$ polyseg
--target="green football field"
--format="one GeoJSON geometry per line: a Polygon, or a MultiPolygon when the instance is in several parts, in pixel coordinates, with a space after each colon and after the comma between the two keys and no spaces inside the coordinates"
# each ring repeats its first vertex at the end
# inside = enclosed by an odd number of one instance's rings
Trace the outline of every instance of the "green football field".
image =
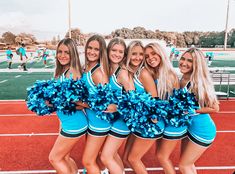
{"type": "MultiPolygon", "coordinates": [[[[47,65],[50,67],[45,68],[42,59],[34,59],[32,60],[27,62],[27,68],[30,69],[36,69],[42,72],[26,72],[18,71],[18,69],[19,63],[14,63],[12,67],[12,69],[18,72],[12,72],[8,71],[7,67],[7,63],[6,61],[0,62],[0,100],[26,99],[27,93],[27,87],[32,86],[35,81],[38,80],[45,80],[49,79],[53,77],[53,72],[48,72],[44,72],[45,69],[50,69],[53,71],[54,67],[54,59],[48,59],[47,65]]],[[[229,60],[225,59],[227,60],[213,60],[211,66],[209,67],[235,67],[235,59],[233,60],[229,59],[229,60]]],[[[215,87],[217,91],[227,92],[227,86],[223,84],[220,88],[217,84],[215,87]]],[[[229,86],[230,95],[231,97],[235,97],[235,85],[233,84],[229,86]]],[[[178,67],[178,61],[173,60],[173,63],[174,67],[178,67]]],[[[233,70],[233,69],[228,71],[232,74],[235,74],[235,69],[233,70]]]]}
{"type": "MultiPolygon", "coordinates": [[[[32,86],[36,80],[45,80],[50,79],[53,77],[53,73],[51,72],[44,72],[30,73],[26,72],[22,73],[2,73],[1,71],[0,76],[0,100],[5,100],[26,99],[27,95],[27,87],[32,86]]],[[[227,92],[227,87],[226,85],[222,85],[220,90],[218,85],[215,86],[215,87],[217,91],[227,92]]],[[[230,85],[230,87],[229,91],[231,91],[230,93],[230,97],[235,97],[235,93],[234,95],[235,89],[235,85],[230,85]]]]}
{"type": "Polygon", "coordinates": [[[37,73],[30,73],[26,72],[16,73],[13,72],[9,73],[5,73],[1,72],[0,75],[0,100],[4,100],[21,99],[26,99],[27,93],[27,87],[32,86],[36,80],[45,80],[49,79],[53,77],[53,73],[45,73],[41,72],[37,73]]]}
{"type": "MultiPolygon", "coordinates": [[[[213,60],[210,66],[208,67],[235,67],[235,59],[233,60],[213,60]]],[[[173,63],[173,65],[174,67],[178,67],[178,60],[174,60],[173,63]]]]}
{"type": "MultiPolygon", "coordinates": [[[[31,59],[33,60],[29,60],[27,63],[27,68],[43,68],[46,66],[43,63],[42,59],[31,59]]],[[[54,68],[54,60],[52,59],[47,59],[47,66],[50,68],[54,68]]],[[[3,61],[1,62],[0,63],[0,69],[6,69],[8,67],[8,63],[7,61],[3,61]]],[[[17,69],[20,64],[21,63],[16,62],[18,63],[13,62],[12,64],[12,68],[15,69],[17,69]]]]}

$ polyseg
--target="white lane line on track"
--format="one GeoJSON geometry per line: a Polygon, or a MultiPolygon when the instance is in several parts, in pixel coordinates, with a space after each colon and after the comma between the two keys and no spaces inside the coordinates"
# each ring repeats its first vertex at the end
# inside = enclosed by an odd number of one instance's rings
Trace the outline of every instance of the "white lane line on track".
{"type": "MultiPolygon", "coordinates": [[[[31,174],[48,173],[56,173],[56,171],[54,170],[26,170],[22,171],[0,171],[0,174],[31,174]]],[[[205,166],[200,166],[195,168],[198,170],[231,170],[235,169],[235,166],[209,166],[203,167],[205,166]]],[[[161,171],[164,169],[160,167],[156,167],[158,168],[147,168],[147,171],[161,171]]],[[[129,168],[125,168],[125,170],[126,172],[133,171],[133,170],[129,168]]],[[[82,172],[84,171],[84,169],[80,169],[77,171],[82,172]]],[[[179,168],[177,167],[174,168],[177,170],[179,170],[179,168]]]]}
{"type": "Polygon", "coordinates": [[[19,136],[56,136],[60,134],[56,133],[35,133],[31,132],[33,133],[29,133],[15,134],[0,134],[0,137],[7,137],[10,136],[8,137],[12,136],[16,136],[14,137],[19,136]]]}
{"type": "MultiPolygon", "coordinates": [[[[8,117],[13,116],[11,117],[18,116],[39,116],[33,113],[31,114],[27,114],[21,113],[23,114],[0,114],[0,118],[2,116],[10,116],[8,117]]],[[[216,114],[218,115],[213,116],[215,115],[211,116],[214,117],[216,116],[219,117],[217,116],[222,117],[227,116],[231,117],[231,115],[224,115],[222,116],[218,114],[234,114],[235,114],[235,111],[229,111],[227,112],[220,112],[216,114]]],[[[52,113],[54,114],[48,115],[44,115],[47,116],[52,116],[57,114],[52,113]]]]}
{"type": "MultiPolygon", "coordinates": [[[[11,134],[0,134],[0,137],[11,137],[26,136],[30,136],[28,137],[33,136],[56,136],[60,134],[56,133],[35,133],[31,132],[33,133],[25,133],[11,134]]],[[[235,130],[226,130],[224,131],[217,131],[217,133],[235,133],[235,130]]]]}
{"type": "Polygon", "coordinates": [[[15,78],[18,78],[22,76],[23,75],[19,75],[15,76],[15,78]]]}
{"type": "MultiPolygon", "coordinates": [[[[25,102],[25,100],[17,100],[19,99],[15,100],[0,100],[0,104],[9,104],[9,105],[14,104],[22,104],[23,101],[25,102]],[[5,102],[6,103],[4,103],[4,102],[5,102]],[[16,102],[17,103],[15,103],[15,102],[16,102]]],[[[24,103],[24,104],[25,104],[26,103],[24,103]]]]}
{"type": "Polygon", "coordinates": [[[0,81],[0,83],[4,83],[8,81],[9,80],[4,80],[0,81]]]}
{"type": "Polygon", "coordinates": [[[235,130],[224,130],[222,131],[215,131],[218,133],[235,133],[235,130]]]}
{"type": "Polygon", "coordinates": [[[2,116],[6,117],[10,117],[21,116],[35,116],[33,117],[37,116],[40,117],[51,116],[55,116],[56,114],[47,115],[43,116],[39,116],[35,114],[0,114],[0,118],[2,116]]]}

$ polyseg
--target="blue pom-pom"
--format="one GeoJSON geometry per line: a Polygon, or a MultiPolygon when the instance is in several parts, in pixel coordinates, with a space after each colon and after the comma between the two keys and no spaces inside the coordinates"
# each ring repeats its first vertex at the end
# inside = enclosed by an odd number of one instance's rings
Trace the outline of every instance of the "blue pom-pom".
{"type": "Polygon", "coordinates": [[[73,78],[66,78],[62,80],[64,81],[59,80],[58,79],[54,85],[54,86],[56,93],[56,97],[52,102],[52,103],[55,107],[57,111],[60,111],[64,113],[65,114],[69,115],[75,112],[76,112],[76,102],[81,101],[85,101],[87,97],[88,91],[83,80],[82,79],[76,80],[71,79],[73,78]]]}
{"type": "Polygon", "coordinates": [[[51,100],[53,96],[54,95],[53,90],[49,88],[51,85],[55,82],[52,80],[47,80],[49,81],[43,80],[41,81],[36,81],[33,86],[27,88],[27,95],[28,93],[27,100],[27,105],[28,109],[34,112],[38,115],[45,115],[50,114],[55,111],[55,109],[54,107],[50,107],[44,102],[47,101],[52,104],[51,100]],[[48,88],[50,89],[49,91],[48,88]],[[52,93],[49,93],[50,92],[52,93]]]}
{"type": "Polygon", "coordinates": [[[157,124],[152,121],[154,120],[161,120],[162,118],[167,116],[167,111],[165,106],[169,103],[166,101],[158,100],[152,97],[150,94],[146,93],[141,93],[141,94],[135,91],[130,91],[126,93],[124,92],[121,100],[119,100],[118,108],[118,112],[122,115],[124,120],[129,128],[132,132],[138,132],[144,137],[154,137],[163,131],[157,124]]]}
{"type": "Polygon", "coordinates": [[[176,127],[185,126],[190,125],[192,121],[192,115],[195,114],[195,110],[199,108],[199,106],[194,94],[189,92],[183,88],[184,89],[175,89],[173,90],[173,94],[169,97],[169,101],[168,114],[166,118],[165,119],[166,123],[176,127]]]}
{"type": "Polygon", "coordinates": [[[88,91],[88,97],[87,102],[91,109],[92,110],[96,112],[96,116],[101,119],[106,121],[111,122],[115,117],[113,113],[106,113],[104,112],[110,104],[114,104],[117,103],[117,97],[109,84],[101,85],[103,84],[99,84],[94,88],[90,88],[88,91]]]}

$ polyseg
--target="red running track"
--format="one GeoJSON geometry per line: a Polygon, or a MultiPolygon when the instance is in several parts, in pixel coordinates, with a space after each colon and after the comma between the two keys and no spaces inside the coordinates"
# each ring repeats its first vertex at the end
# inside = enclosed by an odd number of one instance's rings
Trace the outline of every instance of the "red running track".
{"type": "MultiPolygon", "coordinates": [[[[48,160],[48,155],[54,143],[59,127],[59,122],[55,114],[52,116],[40,117],[27,110],[25,102],[7,102],[1,101],[0,106],[0,173],[4,171],[12,171],[53,170],[53,169],[48,160]]],[[[231,174],[235,169],[235,124],[235,101],[226,101],[221,101],[221,110],[218,114],[213,114],[212,117],[216,124],[218,133],[215,141],[212,145],[201,157],[195,165],[199,167],[198,174],[231,174]],[[200,169],[200,167],[209,167],[209,169],[200,169]],[[218,167],[225,167],[225,169],[218,169],[218,167]],[[234,168],[229,169],[229,167],[234,167],[234,168]]],[[[155,156],[154,156],[156,147],[154,145],[144,157],[143,160],[148,168],[155,170],[149,172],[150,174],[157,173],[163,173],[163,171],[159,170],[160,166],[155,156]]],[[[85,143],[84,136],[77,144],[77,145],[73,150],[72,155],[79,167],[82,169],[81,158],[85,143]]],[[[179,144],[172,156],[173,163],[177,166],[177,164],[179,157],[179,144]]],[[[119,153],[123,152],[123,145],[119,153]]]]}

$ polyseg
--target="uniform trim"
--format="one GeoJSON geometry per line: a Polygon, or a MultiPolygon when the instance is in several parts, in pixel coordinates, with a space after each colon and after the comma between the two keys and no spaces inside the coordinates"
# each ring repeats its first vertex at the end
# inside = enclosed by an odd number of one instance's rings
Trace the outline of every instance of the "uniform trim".
{"type": "Polygon", "coordinates": [[[98,63],[90,70],[91,74],[92,75],[95,71],[97,69],[100,67],[100,64],[98,63]]]}
{"type": "Polygon", "coordinates": [[[77,138],[85,134],[86,134],[87,130],[84,131],[76,134],[71,134],[64,132],[61,128],[60,135],[61,135],[65,137],[72,138],[77,138]]]}
{"type": "Polygon", "coordinates": [[[96,132],[88,128],[88,133],[95,136],[107,136],[109,132],[110,131],[104,132],[96,132]]]}
{"type": "Polygon", "coordinates": [[[87,82],[88,82],[90,86],[95,87],[95,84],[92,79],[91,72],[89,72],[91,71],[87,72],[87,82]]]}
{"type": "Polygon", "coordinates": [[[122,86],[117,82],[117,79],[115,75],[112,75],[111,78],[114,84],[121,90],[122,90],[122,86]]]}
{"type": "Polygon", "coordinates": [[[143,85],[135,75],[134,78],[134,84],[135,84],[141,88],[144,89],[143,85]]]}
{"type": "Polygon", "coordinates": [[[183,134],[178,136],[171,136],[163,134],[163,138],[165,139],[174,140],[181,139],[187,136],[187,132],[183,134]]]}
{"type": "Polygon", "coordinates": [[[126,138],[130,135],[129,134],[125,134],[125,135],[117,133],[118,132],[114,132],[110,130],[109,133],[111,135],[115,137],[122,138],[126,138]]]}
{"type": "Polygon", "coordinates": [[[205,143],[200,141],[195,138],[188,132],[188,134],[187,134],[189,139],[193,142],[201,146],[206,147],[210,146],[212,143],[213,142],[209,143],[205,143]]]}

